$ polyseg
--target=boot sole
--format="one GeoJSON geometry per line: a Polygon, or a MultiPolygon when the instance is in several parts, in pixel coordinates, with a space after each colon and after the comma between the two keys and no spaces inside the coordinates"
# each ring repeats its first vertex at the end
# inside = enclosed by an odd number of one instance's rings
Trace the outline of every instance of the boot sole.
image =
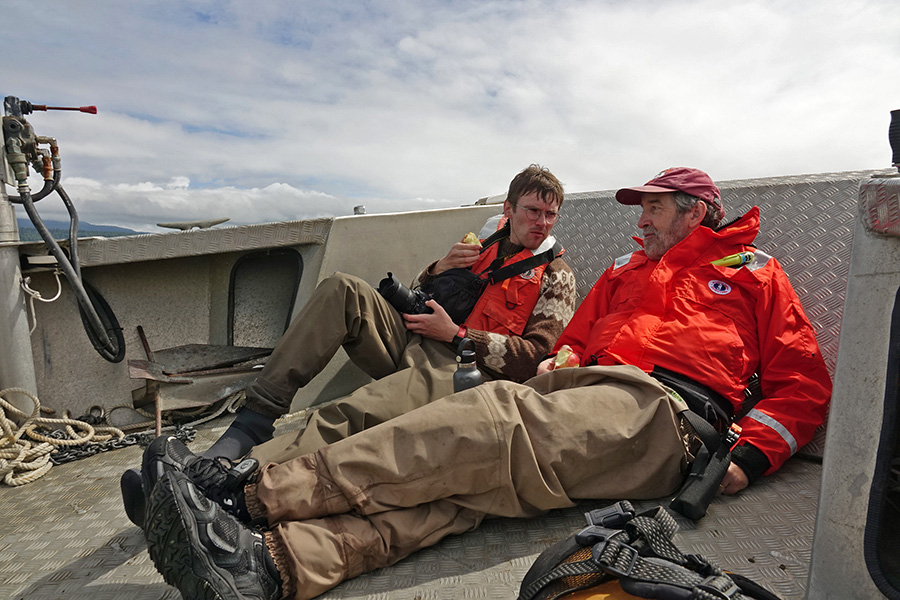
{"type": "Polygon", "coordinates": [[[203,550],[199,535],[199,525],[192,515],[191,508],[178,486],[178,477],[189,485],[193,485],[188,478],[180,473],[168,472],[156,483],[148,501],[145,528],[148,549],[151,559],[168,584],[178,588],[184,598],[194,600],[245,600],[244,596],[235,589],[232,581],[217,567],[203,550]]]}

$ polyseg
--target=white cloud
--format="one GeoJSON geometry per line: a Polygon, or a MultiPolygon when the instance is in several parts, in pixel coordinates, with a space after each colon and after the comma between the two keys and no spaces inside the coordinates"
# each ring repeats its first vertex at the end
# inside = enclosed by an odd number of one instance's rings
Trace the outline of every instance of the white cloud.
{"type": "Polygon", "coordinates": [[[886,137],[889,110],[900,107],[900,15],[887,0],[800,2],[761,0],[739,2],[536,0],[521,2],[430,1],[351,4],[328,2],[132,2],[51,0],[40,5],[23,3],[5,8],[7,48],[38,48],[20,60],[6,60],[6,92],[41,104],[98,104],[99,114],[36,113],[28,118],[39,134],[57,137],[62,151],[64,182],[86,222],[151,225],[157,221],[230,216],[235,223],[349,213],[356,204],[366,204],[369,212],[467,204],[480,197],[503,192],[515,172],[534,161],[551,167],[571,191],[606,189],[642,181],[667,165],[696,165],[720,179],[884,167],[891,159],[886,137]]]}

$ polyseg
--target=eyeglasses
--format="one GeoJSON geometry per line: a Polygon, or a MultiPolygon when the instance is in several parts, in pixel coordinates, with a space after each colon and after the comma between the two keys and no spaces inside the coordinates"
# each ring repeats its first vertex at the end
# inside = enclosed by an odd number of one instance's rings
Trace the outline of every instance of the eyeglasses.
{"type": "Polygon", "coordinates": [[[542,214],[548,224],[553,224],[559,219],[559,213],[554,211],[542,211],[541,209],[519,205],[516,204],[515,206],[524,210],[528,220],[536,222],[542,214]]]}

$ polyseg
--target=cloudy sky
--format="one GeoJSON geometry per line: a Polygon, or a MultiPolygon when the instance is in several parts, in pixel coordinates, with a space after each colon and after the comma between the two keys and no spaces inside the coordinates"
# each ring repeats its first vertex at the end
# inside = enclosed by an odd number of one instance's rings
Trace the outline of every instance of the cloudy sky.
{"type": "MultiPolygon", "coordinates": [[[[227,217],[235,224],[351,214],[354,205],[365,204],[369,213],[463,205],[504,191],[513,175],[532,162],[550,167],[573,193],[642,183],[665,166],[698,166],[718,180],[889,167],[887,137],[890,110],[900,108],[900,13],[894,0],[623,1],[577,0],[193,1],[49,0],[8,3],[3,8],[3,94],[47,105],[97,105],[99,114],[37,112],[27,117],[39,135],[56,137],[61,147],[64,185],[84,221],[158,232],[156,222],[227,217]]],[[[46,219],[65,215],[56,195],[37,204],[46,219]]]]}

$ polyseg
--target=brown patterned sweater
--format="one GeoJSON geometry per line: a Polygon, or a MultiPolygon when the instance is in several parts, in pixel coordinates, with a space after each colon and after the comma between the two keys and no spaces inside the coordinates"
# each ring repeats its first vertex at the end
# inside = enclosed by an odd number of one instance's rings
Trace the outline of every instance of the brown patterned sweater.
{"type": "MultiPolygon", "coordinates": [[[[560,257],[549,263],[542,278],[540,294],[531,316],[521,336],[500,334],[470,329],[467,336],[476,343],[476,354],[478,366],[496,379],[504,379],[521,382],[534,376],[539,363],[550,351],[574,313],[576,301],[576,283],[573,271],[560,257]]],[[[415,285],[420,285],[432,277],[434,262],[416,278],[415,285]]],[[[500,247],[503,254],[509,255],[513,246],[509,244],[510,249],[500,247]]],[[[507,239],[500,244],[508,244],[507,239]]]]}

